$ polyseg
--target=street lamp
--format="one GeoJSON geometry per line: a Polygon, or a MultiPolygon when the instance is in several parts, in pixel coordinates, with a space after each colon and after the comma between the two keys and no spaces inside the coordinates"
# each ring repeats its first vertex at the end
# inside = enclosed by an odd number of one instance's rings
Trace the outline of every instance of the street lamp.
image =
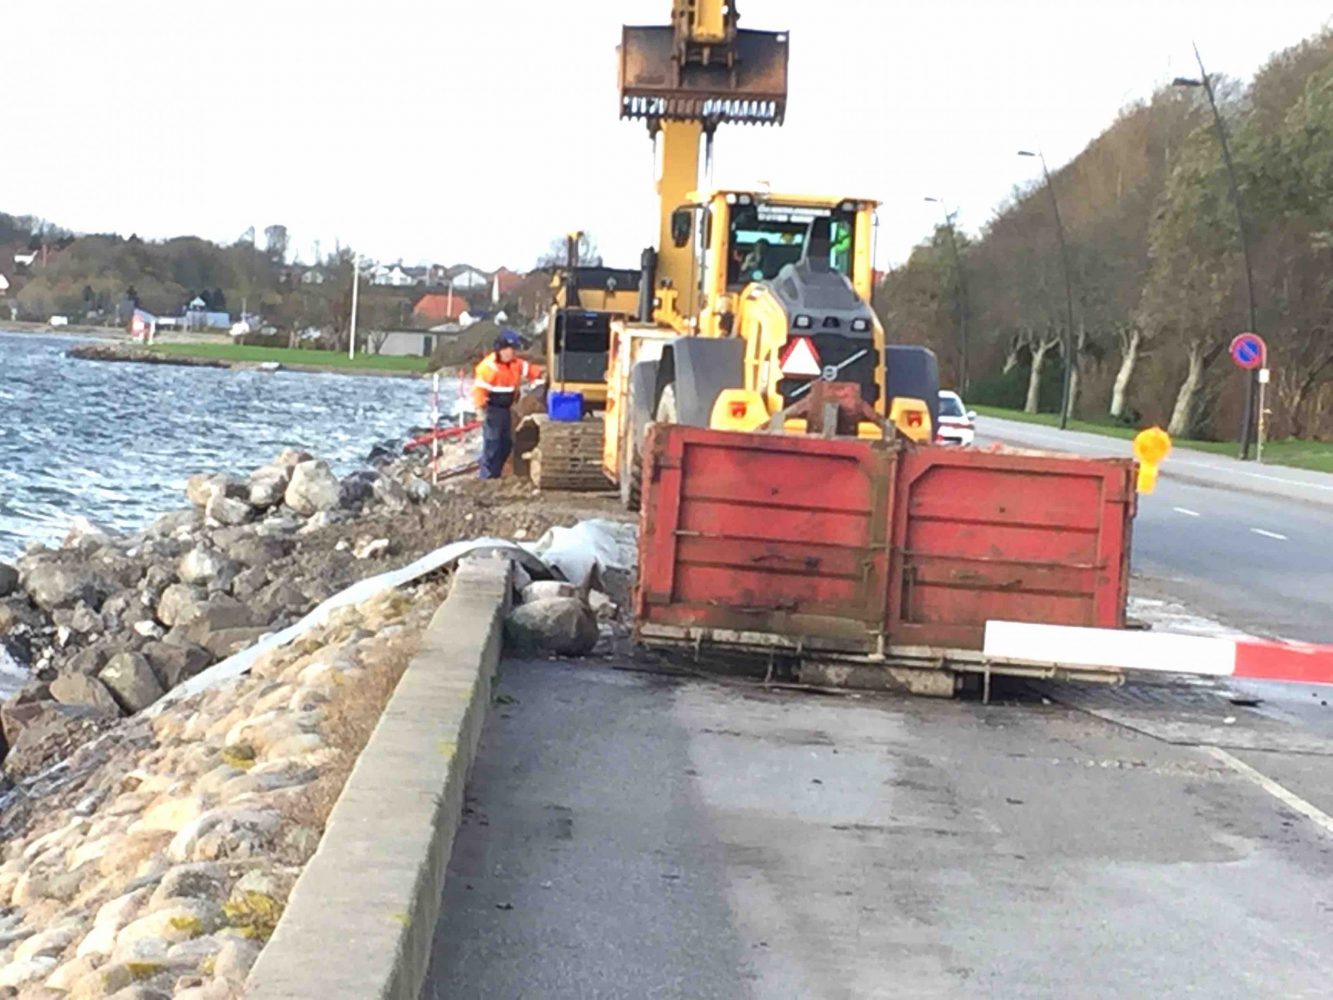
{"type": "Polygon", "coordinates": [[[1071,391],[1073,367],[1073,338],[1074,316],[1071,272],[1064,230],[1052,181],[1043,153],[1021,150],[1017,154],[1024,157],[1034,157],[1040,160],[1047,190],[1050,197],[1062,259],[1067,303],[1067,326],[1064,341],[1064,367],[1062,385],[1062,397],[1059,426],[1062,430],[1067,428],[1071,403],[1071,391]]]}
{"type": "Polygon", "coordinates": [[[354,254],[352,261],[353,276],[348,356],[349,361],[354,361],[356,337],[359,281],[360,274],[359,261],[359,255],[354,254]]]}
{"type": "MultiPolygon", "coordinates": [[[[1223,119],[1217,106],[1211,80],[1206,71],[1196,44],[1194,50],[1200,71],[1200,79],[1178,77],[1173,80],[1173,86],[1199,88],[1205,91],[1213,115],[1217,135],[1228,177],[1230,190],[1237,221],[1237,229],[1243,260],[1250,332],[1257,333],[1256,306],[1253,287],[1252,266],[1249,252],[1247,228],[1223,119]]],[[[1244,417],[1240,437],[1240,458],[1245,461],[1249,456],[1252,426],[1254,422],[1255,398],[1258,376],[1257,371],[1251,371],[1248,382],[1244,417]]]]}
{"type": "Polygon", "coordinates": [[[949,212],[942,199],[927,196],[924,201],[939,204],[943,211],[955,268],[955,291],[957,315],[958,337],[957,349],[958,353],[957,364],[958,387],[961,393],[966,395],[968,387],[967,300],[963,270],[956,237],[955,222],[956,212],[949,212]]]}

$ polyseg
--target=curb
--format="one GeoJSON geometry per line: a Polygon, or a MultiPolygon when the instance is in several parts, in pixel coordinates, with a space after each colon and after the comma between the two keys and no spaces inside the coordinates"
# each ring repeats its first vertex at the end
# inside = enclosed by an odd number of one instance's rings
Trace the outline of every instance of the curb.
{"type": "Polygon", "coordinates": [[[336,803],[319,846],[297,882],[276,931],[247,979],[245,995],[252,1000],[368,1000],[374,998],[417,1000],[427,970],[445,875],[462,809],[464,788],[490,700],[491,683],[501,654],[503,619],[510,593],[511,563],[502,559],[466,559],[460,563],[447,598],[434,615],[419,650],[405,672],[336,803]]]}

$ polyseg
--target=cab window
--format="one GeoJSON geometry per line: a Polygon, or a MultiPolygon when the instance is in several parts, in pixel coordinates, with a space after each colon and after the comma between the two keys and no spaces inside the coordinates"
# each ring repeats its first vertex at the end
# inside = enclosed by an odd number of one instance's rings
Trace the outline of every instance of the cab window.
{"type": "Polygon", "coordinates": [[[749,282],[773,279],[784,266],[804,260],[819,263],[850,277],[853,257],[854,214],[821,207],[761,204],[735,205],[731,213],[729,229],[727,285],[734,290],[749,282]]]}

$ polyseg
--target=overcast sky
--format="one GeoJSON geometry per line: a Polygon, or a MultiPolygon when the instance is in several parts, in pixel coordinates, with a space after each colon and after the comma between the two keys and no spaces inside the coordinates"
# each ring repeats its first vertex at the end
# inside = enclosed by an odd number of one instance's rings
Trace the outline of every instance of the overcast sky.
{"type": "MultiPolygon", "coordinates": [[[[0,13],[7,48],[35,54],[10,81],[3,107],[5,151],[0,158],[0,211],[37,214],[80,231],[114,231],[154,238],[187,233],[230,242],[248,228],[283,222],[303,260],[339,240],[379,259],[527,268],[552,237],[577,226],[595,234],[609,262],[631,267],[656,233],[652,151],[644,126],[617,119],[615,52],[621,23],[666,23],[670,0],[586,0],[563,4],[526,0],[13,0],[0,13]]],[[[969,231],[982,227],[1012,188],[1040,170],[1015,150],[1042,146],[1053,168],[1071,158],[1127,104],[1194,66],[1190,42],[1197,41],[1211,71],[1247,77],[1272,53],[1318,31],[1329,19],[1329,0],[916,0],[741,0],[742,26],[791,30],[790,96],[787,123],[780,129],[734,126],[718,131],[715,182],[874,197],[881,200],[880,264],[902,261],[939,216],[924,195],[946,198],[969,231]]]]}

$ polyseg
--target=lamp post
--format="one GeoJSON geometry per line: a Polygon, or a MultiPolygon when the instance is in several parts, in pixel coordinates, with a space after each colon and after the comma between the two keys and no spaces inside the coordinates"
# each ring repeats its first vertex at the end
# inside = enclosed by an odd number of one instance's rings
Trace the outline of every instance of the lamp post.
{"type": "Polygon", "coordinates": [[[1073,356],[1074,316],[1071,272],[1064,230],[1051,178],[1043,153],[1020,150],[1018,156],[1039,158],[1045,183],[1051,202],[1061,254],[1066,294],[1067,324],[1064,342],[1064,365],[1059,426],[1062,430],[1067,428],[1071,403],[1071,386],[1074,360],[1073,356]]]}
{"type": "MultiPolygon", "coordinates": [[[[1206,95],[1213,115],[1215,127],[1226,170],[1237,223],[1237,231],[1243,259],[1249,323],[1249,332],[1258,333],[1251,260],[1249,252],[1247,227],[1224,122],[1217,105],[1211,80],[1206,71],[1196,44],[1194,50],[1200,71],[1200,79],[1178,77],[1173,80],[1173,86],[1202,88],[1206,95]]],[[[1251,371],[1248,377],[1245,410],[1240,437],[1240,459],[1248,460],[1255,412],[1255,398],[1259,377],[1257,371],[1251,371]]]]}
{"type": "Polygon", "coordinates": [[[934,197],[925,197],[926,202],[939,204],[943,212],[955,269],[955,297],[957,313],[957,349],[958,353],[957,364],[958,387],[961,393],[966,395],[968,387],[967,301],[964,275],[956,235],[955,222],[956,212],[950,213],[941,199],[934,197]]]}
{"type": "Polygon", "coordinates": [[[359,280],[360,275],[359,266],[359,256],[354,254],[352,259],[353,273],[351,308],[348,356],[350,362],[354,359],[355,351],[357,320],[359,280]]]}

